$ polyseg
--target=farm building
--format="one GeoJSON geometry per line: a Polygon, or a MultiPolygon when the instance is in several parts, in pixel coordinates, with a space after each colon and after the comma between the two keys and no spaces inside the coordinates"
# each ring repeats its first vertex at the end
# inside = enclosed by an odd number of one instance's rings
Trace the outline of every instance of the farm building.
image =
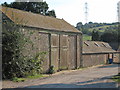
{"type": "Polygon", "coordinates": [[[83,41],[83,54],[82,52],[83,58],[83,67],[87,67],[95,65],[109,63],[107,62],[110,58],[111,60],[112,58],[113,62],[119,62],[119,56],[120,52],[118,52],[112,49],[110,45],[108,43],[96,41],[83,41]]]}
{"type": "Polygon", "coordinates": [[[80,67],[82,63],[82,33],[75,28],[64,20],[62,19],[58,19],[53,17],[45,16],[39,14],[35,14],[30,12],[23,11],[11,8],[6,7],[2,7],[2,8],[0,11],[2,12],[3,16],[5,16],[11,21],[19,26],[20,25],[22,25],[22,27],[20,27],[20,30],[27,36],[29,36],[29,38],[33,43],[26,46],[27,49],[23,51],[24,54],[29,56],[31,55],[35,55],[36,53],[43,52],[47,52],[45,59],[44,57],[43,66],[43,72],[48,72],[49,68],[52,66],[54,66],[55,70],[71,69],[75,69],[80,67]]]}

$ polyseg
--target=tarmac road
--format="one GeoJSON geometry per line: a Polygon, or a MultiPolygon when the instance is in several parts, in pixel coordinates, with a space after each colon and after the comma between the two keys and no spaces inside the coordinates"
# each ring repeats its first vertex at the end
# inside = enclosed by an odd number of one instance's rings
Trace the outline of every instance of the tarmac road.
{"type": "Polygon", "coordinates": [[[113,76],[118,74],[118,65],[116,64],[110,64],[112,65],[107,65],[101,66],[101,65],[93,67],[86,68],[82,70],[69,70],[58,72],[54,74],[49,76],[49,77],[34,79],[28,80],[24,82],[20,82],[4,81],[2,83],[2,88],[117,88],[118,86],[118,84],[109,78],[111,78],[113,76]]]}
{"type": "Polygon", "coordinates": [[[62,72],[58,74],[53,75],[50,77],[44,79],[38,80],[33,82],[32,85],[25,87],[26,88],[117,88],[118,86],[118,84],[109,78],[111,78],[113,76],[118,74],[118,65],[116,64],[110,64],[112,65],[103,66],[91,67],[86,69],[80,70],[68,71],[62,72]]]}

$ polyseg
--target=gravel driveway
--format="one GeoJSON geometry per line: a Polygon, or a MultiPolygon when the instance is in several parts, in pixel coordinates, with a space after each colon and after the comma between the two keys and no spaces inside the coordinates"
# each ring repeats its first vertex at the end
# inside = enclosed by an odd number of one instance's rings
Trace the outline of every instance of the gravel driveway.
{"type": "Polygon", "coordinates": [[[118,74],[118,66],[117,64],[113,64],[111,65],[99,66],[87,68],[82,70],[78,70],[64,71],[60,72],[50,76],[51,77],[47,77],[42,79],[36,79],[23,82],[18,83],[14,83],[9,81],[9,82],[5,82],[4,80],[3,84],[3,88],[18,88],[16,87],[25,88],[117,88],[118,86],[118,84],[111,80],[110,77],[111,77],[118,74]],[[10,83],[8,84],[6,83],[10,83]],[[11,83],[11,86],[10,84],[11,83]]]}

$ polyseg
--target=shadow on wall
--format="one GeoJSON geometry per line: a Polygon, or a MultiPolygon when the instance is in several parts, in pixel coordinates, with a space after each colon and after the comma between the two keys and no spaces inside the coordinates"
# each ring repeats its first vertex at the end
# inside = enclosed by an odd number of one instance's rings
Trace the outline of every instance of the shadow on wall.
{"type": "Polygon", "coordinates": [[[87,81],[74,83],[68,84],[60,83],[46,84],[40,85],[32,86],[24,87],[26,88],[117,88],[116,83],[114,82],[105,82],[104,80],[110,79],[112,76],[106,76],[108,77],[98,78],[93,80],[89,80],[87,81]]]}

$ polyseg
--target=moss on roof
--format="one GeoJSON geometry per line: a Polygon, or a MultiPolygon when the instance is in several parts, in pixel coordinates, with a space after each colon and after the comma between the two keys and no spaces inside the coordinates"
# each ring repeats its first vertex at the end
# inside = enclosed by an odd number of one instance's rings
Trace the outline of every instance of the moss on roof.
{"type": "Polygon", "coordinates": [[[76,28],[65,21],[65,20],[52,17],[48,16],[44,16],[42,15],[29,12],[16,9],[5,7],[1,6],[2,8],[0,10],[1,11],[10,19],[16,24],[18,24],[26,26],[41,28],[51,30],[61,31],[70,32],[76,32],[81,33],[80,31],[76,29],[76,28]]]}

